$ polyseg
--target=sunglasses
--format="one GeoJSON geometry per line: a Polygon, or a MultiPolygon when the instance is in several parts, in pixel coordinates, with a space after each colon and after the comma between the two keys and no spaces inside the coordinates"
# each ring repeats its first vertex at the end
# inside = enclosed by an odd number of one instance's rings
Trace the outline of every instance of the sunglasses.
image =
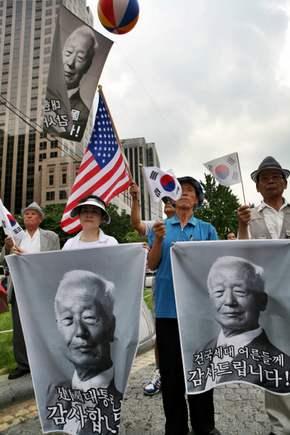
{"type": "Polygon", "coordinates": [[[175,206],[172,201],[170,197],[166,196],[162,198],[162,201],[165,205],[168,201],[169,202],[171,206],[175,208],[175,206]]]}

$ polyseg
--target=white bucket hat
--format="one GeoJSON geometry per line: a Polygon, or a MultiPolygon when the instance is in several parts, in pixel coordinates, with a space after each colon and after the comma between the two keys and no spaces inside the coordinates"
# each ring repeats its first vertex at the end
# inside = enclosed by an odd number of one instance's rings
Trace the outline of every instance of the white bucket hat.
{"type": "Polygon", "coordinates": [[[104,221],[108,224],[110,223],[110,217],[106,209],[106,206],[102,199],[96,196],[90,196],[86,198],[83,198],[78,205],[71,210],[70,215],[72,219],[76,217],[76,216],[80,214],[81,207],[85,205],[91,205],[99,208],[104,211],[105,217],[104,221]]]}

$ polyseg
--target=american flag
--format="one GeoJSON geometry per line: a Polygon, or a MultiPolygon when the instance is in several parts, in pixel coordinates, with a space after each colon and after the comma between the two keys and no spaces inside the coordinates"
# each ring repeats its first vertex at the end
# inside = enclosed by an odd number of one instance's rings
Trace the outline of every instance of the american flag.
{"type": "Polygon", "coordinates": [[[64,231],[68,233],[72,233],[82,228],[78,216],[72,220],[70,217],[70,211],[78,204],[80,199],[91,194],[97,195],[107,203],[114,197],[129,187],[130,179],[126,167],[125,158],[122,153],[118,143],[110,117],[100,92],[99,97],[99,103],[92,134],[85,153],[77,175],[61,221],[61,226],[64,231]]]}

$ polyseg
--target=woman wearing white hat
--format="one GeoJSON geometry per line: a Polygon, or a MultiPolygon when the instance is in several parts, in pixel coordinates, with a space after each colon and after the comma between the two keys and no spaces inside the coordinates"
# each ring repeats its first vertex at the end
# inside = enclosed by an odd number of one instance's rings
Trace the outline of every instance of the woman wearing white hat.
{"type": "Polygon", "coordinates": [[[70,217],[73,218],[78,215],[82,226],[82,231],[66,242],[62,249],[67,250],[98,247],[102,246],[117,245],[118,243],[114,237],[106,235],[99,227],[100,224],[105,221],[108,225],[110,222],[110,217],[106,209],[106,205],[104,201],[95,195],[90,195],[80,200],[79,204],[71,210],[70,217]]]}

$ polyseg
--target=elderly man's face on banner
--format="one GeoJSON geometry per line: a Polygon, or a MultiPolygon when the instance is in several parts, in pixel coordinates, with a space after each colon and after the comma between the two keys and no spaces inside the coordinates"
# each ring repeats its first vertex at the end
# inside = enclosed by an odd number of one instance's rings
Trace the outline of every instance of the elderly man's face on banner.
{"type": "Polygon", "coordinates": [[[82,26],[75,30],[68,38],[65,43],[63,50],[63,62],[67,89],[73,89],[78,87],[83,75],[87,72],[91,65],[95,52],[96,41],[93,32],[85,26],[82,26]]]}
{"type": "Polygon", "coordinates": [[[209,287],[209,295],[215,309],[215,317],[217,321],[222,327],[225,336],[231,336],[235,335],[258,328],[260,311],[265,310],[267,303],[267,294],[252,286],[252,278],[249,271],[240,264],[236,263],[234,264],[226,264],[220,265],[210,272],[209,287]]]}
{"type": "Polygon", "coordinates": [[[110,318],[106,315],[99,301],[96,293],[90,289],[82,286],[74,287],[72,286],[69,292],[60,290],[56,307],[56,314],[57,324],[63,343],[65,357],[77,367],[84,368],[94,368],[94,375],[106,370],[111,366],[110,348],[110,344],[114,339],[115,319],[114,315],[110,318]]]}

